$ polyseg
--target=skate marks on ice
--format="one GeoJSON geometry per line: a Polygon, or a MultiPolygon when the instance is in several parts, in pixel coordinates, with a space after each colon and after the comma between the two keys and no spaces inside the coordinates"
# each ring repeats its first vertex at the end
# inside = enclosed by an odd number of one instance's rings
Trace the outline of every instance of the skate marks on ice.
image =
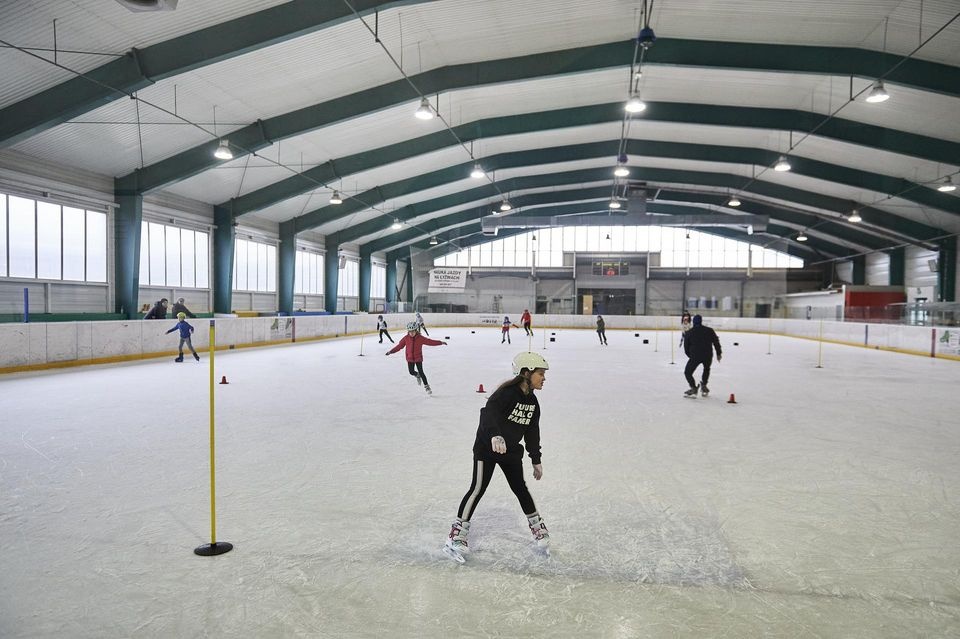
{"type": "MultiPolygon", "coordinates": [[[[711,586],[751,588],[744,571],[737,565],[722,533],[719,522],[703,516],[676,512],[652,504],[648,507],[637,507],[606,523],[590,522],[590,518],[581,516],[566,521],[558,514],[555,520],[544,516],[551,535],[550,556],[536,547],[523,514],[516,508],[480,506],[473,516],[465,568],[551,576],[559,576],[678,586],[711,586]]],[[[448,514],[432,508],[409,527],[409,543],[396,545],[393,555],[398,563],[442,562],[453,568],[461,567],[442,552],[442,546],[450,524],[448,514]]]]}

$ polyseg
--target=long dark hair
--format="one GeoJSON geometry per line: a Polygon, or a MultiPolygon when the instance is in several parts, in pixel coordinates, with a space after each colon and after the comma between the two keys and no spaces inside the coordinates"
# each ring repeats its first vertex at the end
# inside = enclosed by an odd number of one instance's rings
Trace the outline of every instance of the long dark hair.
{"type": "Polygon", "coordinates": [[[513,386],[526,384],[527,387],[526,394],[530,394],[533,393],[533,389],[530,383],[530,377],[534,371],[527,369],[523,369],[520,373],[513,378],[504,382],[496,389],[495,394],[506,388],[513,386]]]}

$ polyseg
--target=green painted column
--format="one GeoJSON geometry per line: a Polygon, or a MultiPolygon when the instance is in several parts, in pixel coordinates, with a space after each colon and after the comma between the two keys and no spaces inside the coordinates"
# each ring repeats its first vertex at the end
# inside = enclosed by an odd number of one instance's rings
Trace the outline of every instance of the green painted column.
{"type": "Polygon", "coordinates": [[[360,252],[359,277],[359,309],[364,312],[369,312],[370,308],[370,293],[372,269],[371,258],[372,251],[362,246],[360,252]]]}
{"type": "Polygon", "coordinates": [[[866,272],[866,255],[859,255],[852,258],[852,277],[854,285],[866,285],[866,280],[865,274],[866,272]]]}
{"type": "Polygon", "coordinates": [[[292,219],[279,225],[280,244],[278,252],[278,283],[279,305],[278,311],[287,315],[292,315],[296,272],[296,236],[295,221],[292,219]]]}
{"type": "Polygon", "coordinates": [[[329,235],[325,238],[326,242],[326,253],[324,261],[324,287],[325,309],[328,313],[333,314],[337,313],[338,286],[339,278],[339,254],[338,256],[339,243],[334,235],[329,235]]]}
{"type": "Polygon", "coordinates": [[[232,313],[232,294],[235,240],[234,216],[228,207],[214,206],[214,220],[216,227],[213,234],[213,296],[215,313],[232,313]]]}
{"type": "Polygon", "coordinates": [[[938,270],[937,274],[939,297],[939,301],[946,302],[956,302],[956,288],[957,236],[952,236],[938,241],[939,248],[938,255],[938,270]]]}
{"type": "Polygon", "coordinates": [[[386,299],[387,303],[395,303],[398,301],[397,286],[397,261],[388,254],[387,256],[386,271],[386,299]]]}
{"type": "Polygon", "coordinates": [[[115,311],[128,319],[140,318],[138,299],[143,197],[130,185],[115,179],[115,197],[119,205],[115,214],[115,311]]]}
{"type": "Polygon", "coordinates": [[[889,277],[888,284],[891,286],[904,286],[905,282],[905,246],[889,250],[888,253],[890,258],[889,267],[889,277]]]}
{"type": "Polygon", "coordinates": [[[406,285],[406,302],[413,304],[414,299],[413,288],[412,259],[405,259],[404,261],[407,270],[406,285]]]}

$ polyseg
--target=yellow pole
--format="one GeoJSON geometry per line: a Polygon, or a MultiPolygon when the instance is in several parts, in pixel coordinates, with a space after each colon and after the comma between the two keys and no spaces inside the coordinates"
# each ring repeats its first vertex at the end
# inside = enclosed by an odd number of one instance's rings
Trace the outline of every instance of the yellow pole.
{"type": "Polygon", "coordinates": [[[214,394],[215,384],[214,362],[215,344],[215,322],[211,319],[209,334],[209,361],[210,407],[209,426],[210,448],[210,473],[211,495],[211,544],[216,546],[216,519],[215,496],[215,439],[214,435],[215,431],[215,398],[214,394]]]}
{"type": "Polygon", "coordinates": [[[227,542],[216,542],[216,535],[215,475],[215,440],[214,436],[215,430],[215,398],[214,394],[215,386],[214,362],[215,348],[215,320],[211,319],[209,326],[209,395],[210,413],[209,417],[210,459],[210,482],[211,498],[210,502],[211,514],[211,542],[200,546],[194,549],[194,553],[201,556],[216,556],[232,550],[233,545],[227,542]]]}

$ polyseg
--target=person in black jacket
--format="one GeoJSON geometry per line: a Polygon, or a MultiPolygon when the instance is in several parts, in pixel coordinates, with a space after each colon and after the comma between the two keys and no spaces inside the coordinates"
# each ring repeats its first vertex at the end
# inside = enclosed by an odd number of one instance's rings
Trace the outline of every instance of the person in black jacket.
{"type": "Polygon", "coordinates": [[[152,319],[165,319],[166,317],[168,301],[166,298],[161,298],[147,313],[143,319],[147,320],[152,319]]]}
{"type": "Polygon", "coordinates": [[[683,394],[688,397],[696,397],[698,389],[704,398],[710,393],[707,384],[709,380],[713,352],[715,348],[718,362],[722,359],[722,349],[717,335],[714,330],[702,324],[702,315],[693,315],[692,326],[685,334],[683,338],[683,344],[685,353],[689,359],[684,370],[684,374],[689,386],[688,390],[683,394]],[[700,385],[696,384],[693,374],[697,367],[703,366],[700,385]]]}
{"type": "Polygon", "coordinates": [[[187,317],[192,318],[196,318],[196,315],[191,312],[185,305],[185,299],[181,297],[174,304],[172,308],[172,312],[176,315],[180,313],[184,313],[187,317]]]}
{"type": "Polygon", "coordinates": [[[480,414],[480,421],[473,448],[474,463],[471,485],[461,502],[444,547],[445,552],[458,561],[463,561],[462,555],[468,552],[467,538],[471,518],[491,479],[496,466],[500,466],[510,487],[518,499],[537,545],[544,550],[549,546],[549,534],[523,478],[523,453],[525,448],[533,464],[533,477],[539,481],[542,476],[539,423],[541,411],[534,391],[542,389],[548,364],[540,354],[526,352],[515,356],[513,363],[514,378],[501,385],[490,397],[480,414]]]}

